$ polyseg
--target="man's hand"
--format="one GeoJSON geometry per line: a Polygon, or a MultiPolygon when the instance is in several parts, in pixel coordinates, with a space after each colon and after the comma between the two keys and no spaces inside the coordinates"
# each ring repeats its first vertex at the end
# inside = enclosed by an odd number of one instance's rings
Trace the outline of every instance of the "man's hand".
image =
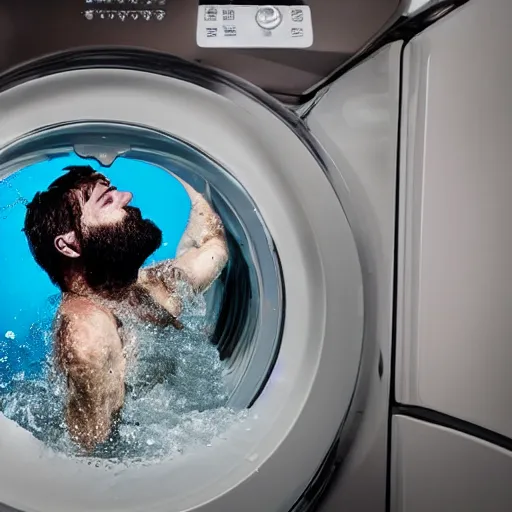
{"type": "Polygon", "coordinates": [[[172,323],[176,329],[182,329],[183,325],[177,319],[180,315],[182,311],[182,298],[178,286],[178,280],[187,280],[179,270],[173,267],[174,260],[166,260],[140,270],[137,284],[145,290],[150,295],[154,302],[160,306],[169,313],[172,318],[172,323]]]}

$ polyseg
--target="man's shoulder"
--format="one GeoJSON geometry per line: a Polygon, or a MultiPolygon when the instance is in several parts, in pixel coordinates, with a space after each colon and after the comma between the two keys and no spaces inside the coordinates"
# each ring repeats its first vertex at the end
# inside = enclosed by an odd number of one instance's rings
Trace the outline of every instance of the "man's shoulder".
{"type": "Polygon", "coordinates": [[[64,297],[59,309],[59,314],[64,317],[77,321],[84,320],[96,320],[112,318],[112,314],[107,308],[102,306],[96,302],[86,297],[78,296],[64,297]]]}
{"type": "Polygon", "coordinates": [[[117,333],[115,321],[111,313],[106,309],[85,298],[75,297],[64,299],[58,312],[55,332],[56,352],[57,359],[61,365],[70,365],[74,359],[75,363],[82,361],[94,362],[101,355],[98,351],[104,348],[106,338],[112,343],[117,333]]]}
{"type": "Polygon", "coordinates": [[[57,327],[57,334],[62,335],[79,334],[82,336],[93,335],[97,332],[115,326],[115,320],[111,312],[107,309],[84,297],[68,297],[63,300],[58,312],[57,327]]]}

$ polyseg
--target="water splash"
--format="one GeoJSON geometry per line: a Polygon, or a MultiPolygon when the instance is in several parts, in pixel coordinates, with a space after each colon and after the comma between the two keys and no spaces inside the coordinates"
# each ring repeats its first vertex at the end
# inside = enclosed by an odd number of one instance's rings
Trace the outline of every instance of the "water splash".
{"type": "MultiPolygon", "coordinates": [[[[217,349],[211,344],[208,333],[212,331],[204,297],[191,295],[185,306],[182,318],[185,328],[182,332],[171,328],[161,329],[132,320],[132,328],[138,339],[138,361],[128,372],[126,380],[127,392],[122,418],[108,441],[98,447],[89,463],[95,460],[119,464],[154,463],[186,453],[191,447],[199,445],[207,446],[233,423],[245,417],[245,411],[235,411],[226,407],[228,396],[223,380],[224,364],[219,359],[217,349]]],[[[66,393],[63,379],[55,370],[49,354],[44,377],[28,380],[22,372],[15,377],[7,394],[0,395],[0,410],[8,417],[30,432],[54,451],[66,456],[75,457],[80,455],[68,436],[63,414],[66,393]]]]}

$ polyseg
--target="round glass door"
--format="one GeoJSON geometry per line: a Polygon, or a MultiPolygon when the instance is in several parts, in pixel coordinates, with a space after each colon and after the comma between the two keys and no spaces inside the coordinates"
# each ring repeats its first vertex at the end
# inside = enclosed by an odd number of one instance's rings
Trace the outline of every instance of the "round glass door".
{"type": "MultiPolygon", "coordinates": [[[[79,69],[45,73],[0,93],[0,113],[6,128],[0,135],[1,188],[47,158],[93,158],[106,175],[120,173],[135,161],[150,166],[150,183],[161,183],[152,210],[164,225],[171,190],[175,174],[198,189],[223,219],[230,245],[230,264],[203,298],[202,307],[209,328],[208,340],[217,357],[225,399],[221,406],[233,409],[233,421],[223,424],[223,416],[212,417],[211,435],[173,457],[148,464],[122,464],[59,455],[26,424],[19,428],[14,415],[0,415],[0,433],[3,440],[0,470],[0,501],[17,509],[47,512],[121,509],[157,511],[202,510],[206,512],[243,509],[249,511],[290,509],[311,481],[345,419],[357,380],[363,335],[363,286],[357,251],[348,222],[312,141],[291,126],[289,115],[254,89],[176,61],[166,76],[145,70],[126,69],[112,57],[106,70],[101,64],[75,60],[79,69]]],[[[188,388],[185,374],[182,389],[188,388]]]]}

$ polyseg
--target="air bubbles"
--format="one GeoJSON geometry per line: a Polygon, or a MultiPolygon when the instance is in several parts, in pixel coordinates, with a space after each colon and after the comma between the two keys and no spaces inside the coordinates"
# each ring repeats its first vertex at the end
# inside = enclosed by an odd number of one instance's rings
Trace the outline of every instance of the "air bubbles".
{"type": "Polygon", "coordinates": [[[9,202],[5,204],[0,202],[0,219],[5,220],[8,216],[16,207],[21,206],[25,207],[30,203],[27,199],[22,196],[18,189],[14,187],[8,177],[6,180],[0,181],[0,189],[2,189],[2,195],[5,195],[9,202]],[[5,190],[9,188],[9,191],[5,190]]]}

